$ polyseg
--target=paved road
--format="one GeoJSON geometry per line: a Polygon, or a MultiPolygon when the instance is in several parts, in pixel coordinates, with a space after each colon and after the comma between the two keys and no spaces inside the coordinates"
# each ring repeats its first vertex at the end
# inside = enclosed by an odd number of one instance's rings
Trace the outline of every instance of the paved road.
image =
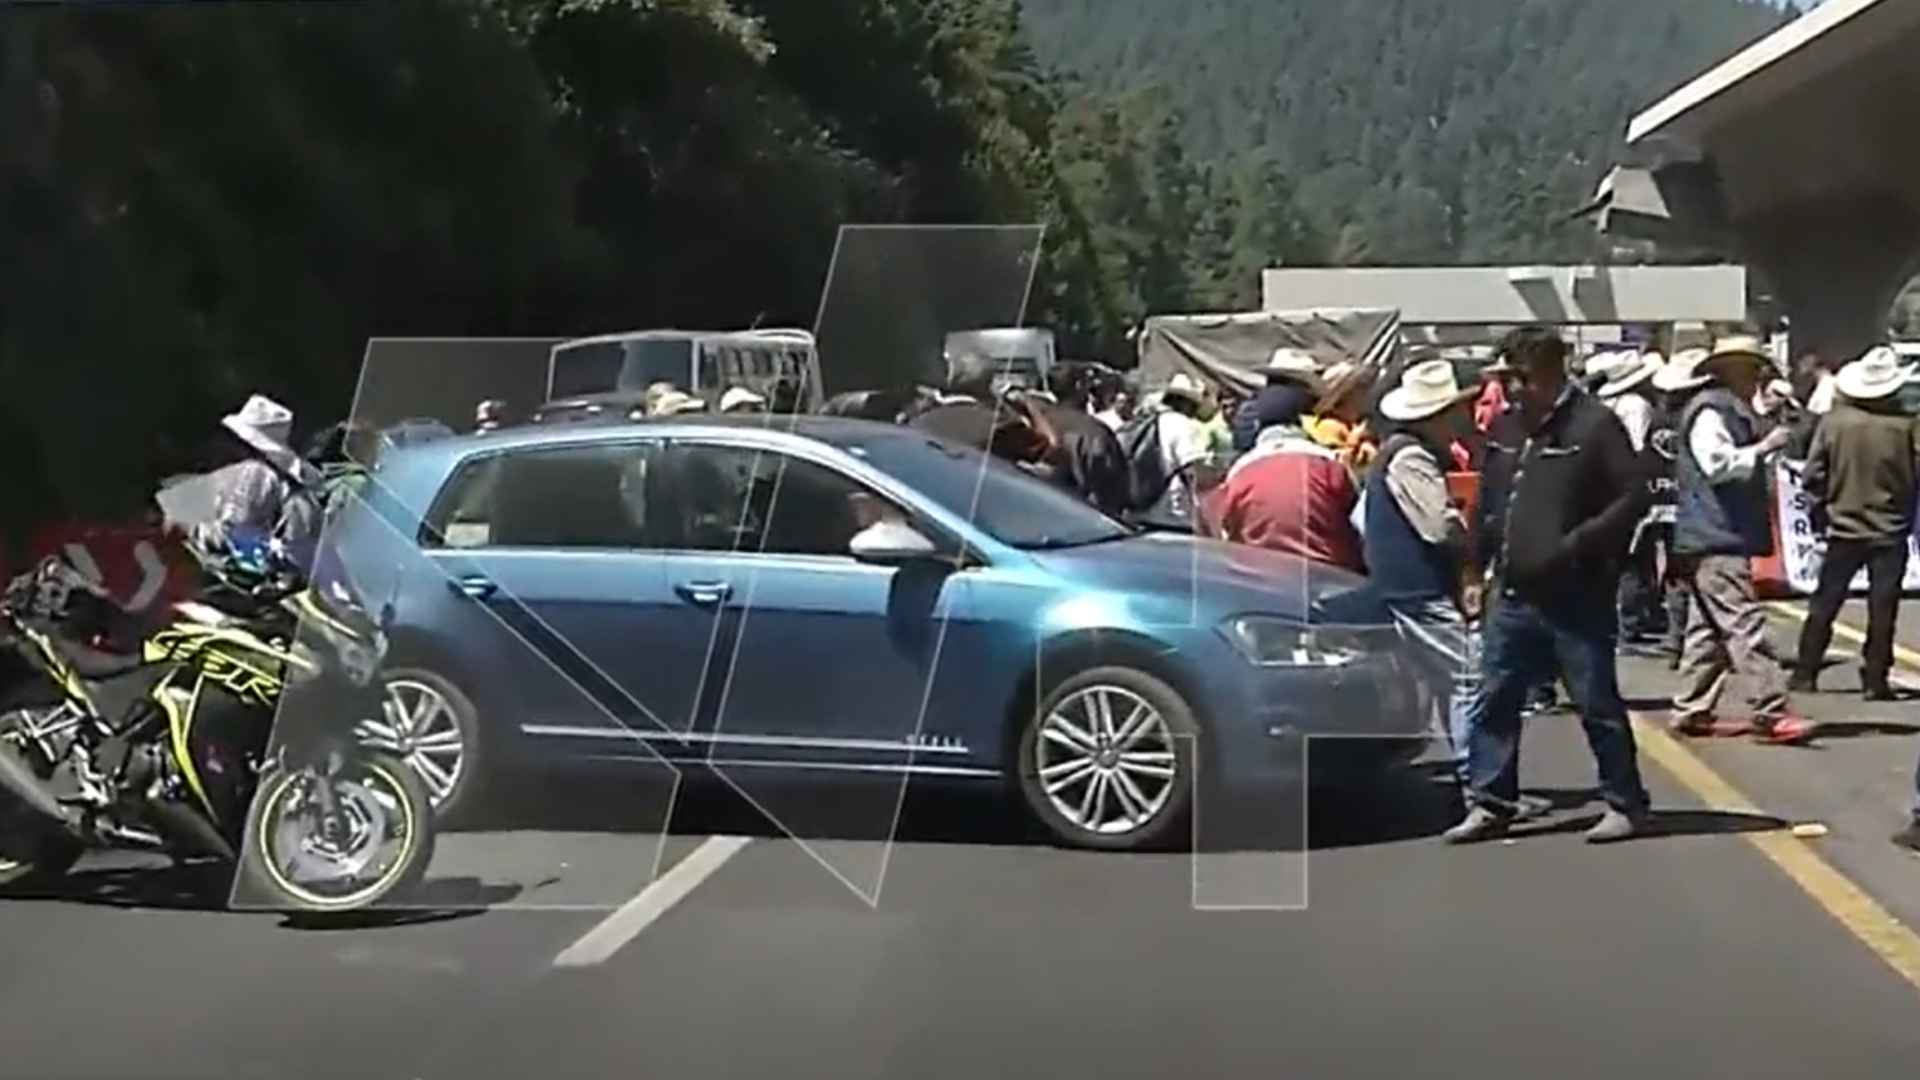
{"type": "MultiPolygon", "coordinates": [[[[1315,795],[1310,909],[1297,912],[1195,912],[1187,858],[1066,853],[1035,843],[1018,818],[988,797],[915,788],[875,907],[821,868],[878,865],[878,850],[864,841],[815,840],[813,853],[759,826],[753,813],[708,784],[689,789],[677,808],[674,833],[585,831],[621,806],[618,784],[567,785],[568,811],[519,832],[448,837],[433,872],[437,898],[498,906],[475,914],[415,913],[394,926],[306,929],[276,915],[218,913],[219,881],[191,871],[136,872],[123,860],[89,861],[60,894],[0,900],[0,1032],[9,1078],[369,1077],[864,1076],[1595,1075],[1883,1076],[1908,1069],[1920,1048],[1919,993],[1753,842],[1770,817],[1716,811],[1648,757],[1649,781],[1666,816],[1663,836],[1607,849],[1587,848],[1572,831],[1593,818],[1591,769],[1571,718],[1547,716],[1529,728],[1525,780],[1562,806],[1549,824],[1510,843],[1454,851],[1433,840],[1456,811],[1450,794],[1413,773],[1360,791],[1315,795]],[[648,884],[657,860],[663,875],[648,901],[608,916],[648,884]]],[[[1774,819],[1827,822],[1833,833],[1807,845],[1910,924],[1920,926],[1920,863],[1887,846],[1918,745],[1901,732],[1831,739],[1802,752],[1701,744],[1688,748],[1774,819]]],[[[1912,705],[1866,708],[1837,693],[1810,702],[1824,718],[1903,716],[1912,705]]],[[[1652,709],[1666,688],[1661,664],[1627,662],[1628,689],[1652,709]]]]}

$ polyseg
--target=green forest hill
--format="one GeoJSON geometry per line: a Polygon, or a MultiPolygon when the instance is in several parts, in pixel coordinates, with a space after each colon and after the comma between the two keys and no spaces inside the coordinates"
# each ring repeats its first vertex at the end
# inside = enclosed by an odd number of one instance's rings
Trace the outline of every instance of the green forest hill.
{"type": "Polygon", "coordinates": [[[1568,210],[1585,202],[1620,148],[1628,116],[1794,16],[1771,4],[1730,0],[1024,0],[1026,29],[1041,60],[1072,73],[1086,94],[1126,99],[1141,118],[1172,117],[1183,150],[1213,173],[1228,175],[1270,161],[1288,178],[1313,241],[1305,250],[1277,252],[1291,262],[1349,264],[1492,263],[1580,257],[1593,245],[1590,230],[1563,222],[1568,210]]]}
{"type": "Polygon", "coordinates": [[[52,514],[136,513],[159,476],[195,464],[219,417],[257,389],[292,403],[308,428],[345,414],[369,337],[571,336],[654,326],[811,325],[842,223],[1044,223],[1047,237],[1027,317],[1059,328],[1070,355],[1125,356],[1127,331],[1146,312],[1238,308],[1255,302],[1260,267],[1288,263],[1551,257],[1590,241],[1551,222],[1592,191],[1629,111],[1776,23],[1777,13],[1728,0],[635,0],[412,0],[406,3],[15,6],[0,17],[0,430],[11,481],[0,519],[14,530],[52,514]]]}

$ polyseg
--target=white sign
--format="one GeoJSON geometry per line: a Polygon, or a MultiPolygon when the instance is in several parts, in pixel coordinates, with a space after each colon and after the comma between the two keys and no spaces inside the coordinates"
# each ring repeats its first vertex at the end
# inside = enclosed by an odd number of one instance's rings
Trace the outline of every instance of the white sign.
{"type": "MultiPolygon", "coordinates": [[[[1816,534],[1812,521],[1810,500],[1802,489],[1800,477],[1805,463],[1782,461],[1777,464],[1775,474],[1781,559],[1788,586],[1796,593],[1810,595],[1815,591],[1826,546],[1824,537],[1816,534]]],[[[1903,591],[1920,591],[1920,546],[1913,536],[1908,537],[1909,554],[1902,586],[1903,591]]],[[[1864,593],[1868,586],[1867,572],[1864,568],[1857,573],[1850,586],[1850,592],[1864,593]]]]}

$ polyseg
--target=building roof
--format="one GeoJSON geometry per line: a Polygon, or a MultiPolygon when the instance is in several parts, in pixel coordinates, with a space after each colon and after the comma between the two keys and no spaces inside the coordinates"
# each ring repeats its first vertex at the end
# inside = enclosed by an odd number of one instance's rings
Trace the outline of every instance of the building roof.
{"type": "Polygon", "coordinates": [[[1913,62],[1905,50],[1879,50],[1879,46],[1920,23],[1920,0],[1829,0],[1723,62],[1635,116],[1629,124],[1628,141],[1634,144],[1655,136],[1671,136],[1694,141],[1727,118],[1760,109],[1819,77],[1861,61],[1905,66],[1913,62]]]}

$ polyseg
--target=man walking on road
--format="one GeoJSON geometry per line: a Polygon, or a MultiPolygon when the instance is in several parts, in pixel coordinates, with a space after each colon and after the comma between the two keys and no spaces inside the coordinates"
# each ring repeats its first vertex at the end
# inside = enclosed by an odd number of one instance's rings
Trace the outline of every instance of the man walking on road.
{"type": "Polygon", "coordinates": [[[1734,337],[1719,341],[1697,369],[1715,382],[1690,399],[1681,415],[1675,550],[1689,565],[1689,613],[1679,672],[1683,686],[1675,698],[1674,733],[1689,736],[1752,734],[1766,743],[1797,743],[1811,735],[1812,725],[1791,709],[1781,668],[1767,634],[1767,616],[1756,595],[1749,560],[1774,551],[1765,464],[1787,443],[1791,432],[1783,426],[1756,440],[1757,421],[1751,404],[1757,387],[1772,371],[1771,361],[1756,338],[1734,337]],[[1737,672],[1753,688],[1749,717],[1718,722],[1714,712],[1729,676],[1737,672]]]}
{"type": "Polygon", "coordinates": [[[1917,369],[1902,366],[1896,353],[1883,345],[1841,369],[1836,376],[1837,401],[1815,431],[1803,481],[1817,523],[1824,519],[1827,544],[1816,591],[1799,641],[1798,658],[1791,690],[1814,692],[1836,616],[1856,573],[1864,565],[1869,573],[1868,630],[1863,657],[1863,694],[1868,701],[1893,701],[1889,684],[1894,630],[1907,560],[1916,489],[1916,455],[1920,455],[1920,425],[1897,406],[1894,396],[1917,369]]]}
{"type": "Polygon", "coordinates": [[[1444,834],[1448,843],[1469,843],[1499,838],[1522,809],[1518,776],[1522,707],[1529,688],[1558,669],[1564,672],[1596,763],[1607,811],[1586,836],[1594,844],[1623,840],[1643,831],[1649,804],[1637,765],[1637,749],[1617,681],[1615,588],[1628,537],[1648,501],[1641,466],[1617,417],[1567,379],[1567,344],[1552,330],[1532,326],[1509,333],[1501,347],[1518,407],[1497,420],[1489,435],[1478,524],[1481,553],[1495,569],[1486,622],[1483,684],[1468,713],[1470,808],[1466,818],[1444,834]]]}

